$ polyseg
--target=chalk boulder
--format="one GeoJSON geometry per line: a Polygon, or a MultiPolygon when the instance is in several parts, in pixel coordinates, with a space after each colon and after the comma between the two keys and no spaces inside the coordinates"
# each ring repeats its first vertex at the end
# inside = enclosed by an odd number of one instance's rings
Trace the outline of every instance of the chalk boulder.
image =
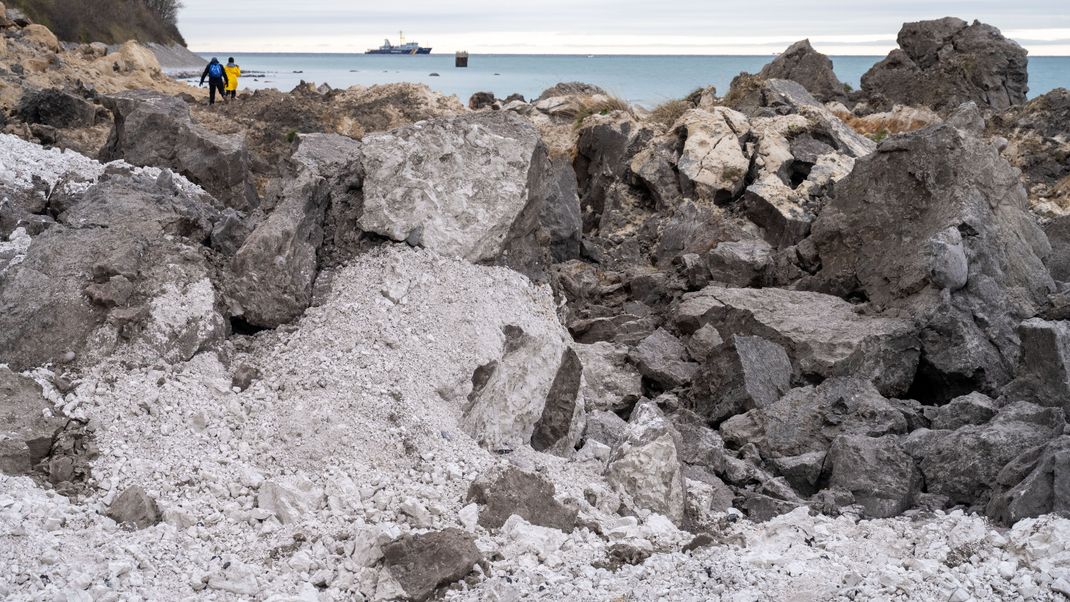
{"type": "Polygon", "coordinates": [[[536,130],[530,123],[509,112],[482,112],[433,120],[364,137],[362,152],[364,204],[358,222],[362,230],[475,262],[495,260],[516,240],[532,234],[545,201],[550,160],[536,130]]]}

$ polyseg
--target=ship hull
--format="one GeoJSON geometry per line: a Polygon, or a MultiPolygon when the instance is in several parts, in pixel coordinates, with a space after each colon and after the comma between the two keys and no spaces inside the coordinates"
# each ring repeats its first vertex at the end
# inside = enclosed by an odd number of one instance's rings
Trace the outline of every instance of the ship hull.
{"type": "Polygon", "coordinates": [[[364,54],[385,55],[427,55],[431,53],[432,48],[422,48],[422,47],[414,50],[394,49],[381,49],[369,50],[364,54]]]}

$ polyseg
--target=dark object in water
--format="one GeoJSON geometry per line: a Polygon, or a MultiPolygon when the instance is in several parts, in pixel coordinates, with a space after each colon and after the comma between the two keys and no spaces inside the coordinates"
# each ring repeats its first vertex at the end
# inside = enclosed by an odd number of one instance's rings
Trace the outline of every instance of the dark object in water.
{"type": "Polygon", "coordinates": [[[461,51],[456,53],[455,58],[455,67],[460,68],[468,68],[469,53],[465,51],[461,51]]]}

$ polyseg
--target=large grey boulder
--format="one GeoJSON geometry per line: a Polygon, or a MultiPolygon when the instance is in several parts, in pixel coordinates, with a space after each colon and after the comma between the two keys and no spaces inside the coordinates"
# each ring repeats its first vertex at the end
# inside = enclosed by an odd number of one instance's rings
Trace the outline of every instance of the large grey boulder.
{"type": "Polygon", "coordinates": [[[963,426],[985,424],[994,417],[998,410],[996,402],[984,394],[974,393],[956,398],[947,404],[932,409],[931,426],[933,430],[955,430],[963,426]]]}
{"type": "Polygon", "coordinates": [[[207,241],[215,214],[210,197],[195,187],[177,182],[171,172],[136,171],[115,166],[111,173],[84,190],[58,191],[52,200],[58,223],[32,239],[22,261],[0,274],[0,362],[22,371],[50,362],[93,362],[125,346],[133,346],[138,361],[186,361],[198,352],[220,344],[228,332],[221,295],[212,282],[213,274],[200,242],[207,241]]]}
{"type": "Polygon", "coordinates": [[[901,408],[887,400],[868,382],[851,378],[832,378],[815,387],[805,387],[794,389],[771,405],[730,418],[721,424],[720,431],[726,442],[735,447],[754,443],[764,458],[792,457],[815,452],[827,452],[836,438],[842,435],[861,435],[873,437],[907,433],[909,424],[901,408]]]}
{"type": "Polygon", "coordinates": [[[851,492],[856,503],[862,506],[867,517],[882,518],[896,516],[912,506],[915,497],[921,490],[922,479],[912,457],[905,452],[894,435],[875,437],[863,435],[845,435],[836,439],[829,450],[826,461],[829,486],[851,492]]]}
{"type": "Polygon", "coordinates": [[[43,89],[39,90],[29,90],[23,94],[16,109],[16,116],[23,121],[33,124],[41,124],[61,129],[93,127],[97,119],[97,107],[84,99],[59,89],[43,89]]]}
{"type": "Polygon", "coordinates": [[[771,262],[772,247],[763,240],[746,240],[734,242],[721,242],[705,256],[705,265],[710,281],[736,287],[746,287],[757,286],[762,280],[765,271],[771,262]]]}
{"type": "Polygon", "coordinates": [[[1070,510],[1070,437],[1064,435],[1044,445],[1028,450],[1007,464],[996,477],[996,489],[987,508],[987,516],[1010,526],[1022,519],[1051,514],[1067,514],[1070,510]]]}
{"type": "Polygon", "coordinates": [[[360,143],[350,138],[332,134],[313,134],[300,136],[297,150],[292,157],[293,173],[287,180],[273,211],[255,228],[235,254],[230,265],[231,276],[226,283],[229,296],[238,306],[236,312],[249,324],[259,327],[275,327],[297,318],[311,303],[313,286],[319,267],[319,251],[324,240],[324,219],[331,197],[330,181],[338,171],[359,157],[360,143]]]}
{"type": "Polygon", "coordinates": [[[723,337],[739,334],[761,337],[782,346],[787,352],[799,377],[855,376],[872,379],[880,391],[891,396],[905,392],[913,381],[918,359],[918,342],[913,325],[908,320],[861,315],[851,304],[837,297],[816,293],[771,288],[759,289],[742,289],[711,286],[698,292],[686,294],[676,310],[676,323],[683,333],[691,333],[708,324],[713,325],[723,337]]]}
{"type": "Polygon", "coordinates": [[[814,223],[812,236],[822,265],[813,286],[842,297],[862,297],[877,307],[900,307],[922,325],[922,381],[931,397],[941,402],[977,388],[989,393],[1009,380],[1019,348],[1017,324],[1036,314],[1054,285],[1042,261],[1051,252],[1047,240],[1030,213],[1017,173],[990,143],[946,124],[884,141],[876,153],[858,161],[852,173],[837,184],[834,197],[814,223]]]}
{"type": "Polygon", "coordinates": [[[483,559],[472,535],[459,529],[451,529],[417,534],[407,534],[383,546],[383,566],[379,573],[376,591],[376,599],[422,602],[431,598],[441,588],[463,579],[483,559]]]}
{"type": "Polygon", "coordinates": [[[161,514],[154,498],[148,495],[141,486],[131,486],[126,489],[113,500],[107,510],[107,516],[117,523],[138,529],[147,528],[160,522],[161,514]]]}
{"type": "Polygon", "coordinates": [[[498,474],[486,476],[472,483],[466,497],[467,501],[476,503],[482,506],[479,513],[478,524],[489,530],[500,529],[512,515],[517,515],[532,524],[570,532],[576,527],[577,509],[563,504],[555,499],[556,490],[554,485],[539,475],[526,472],[515,467],[509,467],[498,474]]]}
{"type": "Polygon", "coordinates": [[[187,104],[180,99],[149,91],[132,91],[103,97],[103,103],[114,115],[114,124],[108,140],[100,155],[104,161],[123,159],[135,165],[165,167],[183,175],[202,187],[226,205],[239,210],[248,210],[256,207],[259,203],[250,169],[250,159],[243,138],[215,134],[193,121],[187,104]]]}
{"type": "Polygon", "coordinates": [[[688,395],[693,409],[712,423],[719,423],[725,419],[752,409],[766,407],[776,402],[791,388],[792,366],[789,357],[782,346],[757,336],[734,335],[721,347],[710,352],[698,373],[688,395]]]}
{"type": "Polygon", "coordinates": [[[568,156],[555,156],[550,158],[550,171],[546,201],[539,215],[539,222],[548,235],[551,255],[554,263],[579,258],[582,230],[582,216],[578,194],[576,174],[568,156]]]}
{"type": "Polygon", "coordinates": [[[475,262],[498,259],[512,241],[531,235],[538,226],[538,218],[545,204],[549,164],[547,150],[532,124],[510,112],[482,112],[426,121],[362,138],[363,210],[356,222],[362,230],[475,262]]]}
{"type": "Polygon", "coordinates": [[[904,24],[898,35],[899,47],[862,76],[862,93],[873,101],[882,101],[886,104],[925,105],[938,110],[953,109],[964,102],[973,101],[980,106],[1000,111],[1025,102],[1028,89],[1028,65],[1027,52],[1015,42],[1005,38],[995,27],[975,21],[971,24],[956,18],[948,18],[904,24]]]}
{"type": "Polygon", "coordinates": [[[1070,417],[1070,325],[1064,321],[1046,321],[1039,318],[1024,321],[1019,327],[1018,332],[1021,339],[1021,351],[1018,362],[1015,380],[1006,387],[1005,394],[1012,399],[1023,399],[1045,406],[1060,408],[1070,417]]]}
{"type": "Polygon", "coordinates": [[[833,70],[832,60],[812,48],[808,38],[793,44],[763,68],[758,74],[760,78],[792,80],[802,85],[821,103],[846,99],[845,85],[838,80],[833,70]]]}
{"type": "Polygon", "coordinates": [[[691,381],[699,365],[690,361],[686,349],[681,341],[663,328],[659,329],[641,341],[631,354],[631,358],[643,376],[668,389],[687,384],[691,381]]]}
{"type": "Polygon", "coordinates": [[[951,502],[983,507],[990,497],[992,488],[1000,472],[1009,462],[1028,450],[1046,443],[1064,432],[1065,420],[1061,409],[1045,408],[1026,402],[1018,402],[1001,409],[991,421],[985,424],[965,426],[953,431],[934,431],[912,455],[920,460],[919,466],[925,477],[928,492],[947,496],[951,502]]]}

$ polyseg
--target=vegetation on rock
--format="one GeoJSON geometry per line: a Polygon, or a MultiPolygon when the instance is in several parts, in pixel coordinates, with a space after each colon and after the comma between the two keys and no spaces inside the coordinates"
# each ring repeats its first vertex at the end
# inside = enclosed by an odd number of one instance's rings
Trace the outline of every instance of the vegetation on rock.
{"type": "Polygon", "coordinates": [[[10,6],[24,12],[28,18],[49,28],[63,41],[84,43],[99,42],[110,44],[120,44],[132,39],[143,43],[180,44],[184,46],[185,42],[176,25],[178,12],[183,5],[177,0],[96,0],[90,3],[80,0],[10,0],[10,6]]]}

